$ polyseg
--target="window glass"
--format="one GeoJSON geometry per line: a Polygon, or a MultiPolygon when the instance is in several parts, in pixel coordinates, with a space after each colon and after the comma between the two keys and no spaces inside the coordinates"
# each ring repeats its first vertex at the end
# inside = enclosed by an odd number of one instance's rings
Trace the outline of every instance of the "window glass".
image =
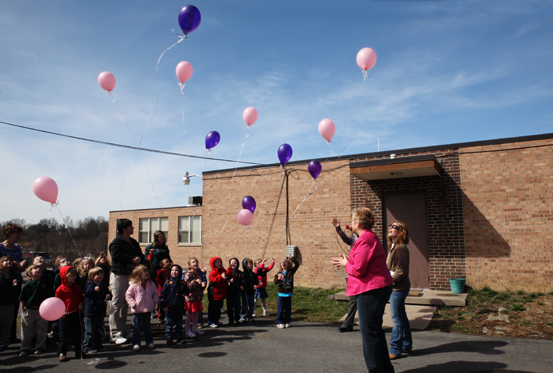
{"type": "Polygon", "coordinates": [[[201,217],[193,217],[191,220],[191,224],[190,233],[191,237],[190,241],[193,243],[201,243],[201,217]]]}

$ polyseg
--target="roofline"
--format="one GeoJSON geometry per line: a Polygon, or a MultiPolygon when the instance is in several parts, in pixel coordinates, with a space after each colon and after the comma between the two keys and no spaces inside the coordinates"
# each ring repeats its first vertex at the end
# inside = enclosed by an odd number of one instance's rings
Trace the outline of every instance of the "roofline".
{"type": "MultiPolygon", "coordinates": [[[[544,134],[524,136],[467,142],[422,147],[401,149],[367,153],[321,158],[313,158],[322,162],[328,162],[348,159],[349,160],[361,158],[366,158],[386,156],[392,154],[400,154],[433,151],[451,149],[456,149],[479,146],[505,144],[509,143],[548,139],[553,138],[553,133],[548,133],[544,134]]],[[[236,168],[205,171],[201,174],[205,175],[237,171],[251,170],[265,168],[279,167],[280,163],[273,163],[256,166],[251,166],[236,168]]],[[[286,165],[294,165],[307,164],[313,159],[290,162],[286,165]]]]}
{"type": "Polygon", "coordinates": [[[137,209],[119,210],[115,210],[109,211],[110,215],[111,213],[130,212],[142,211],[151,210],[168,210],[186,208],[193,208],[202,207],[202,205],[191,205],[187,206],[183,206],[169,207],[149,208],[137,209]]]}

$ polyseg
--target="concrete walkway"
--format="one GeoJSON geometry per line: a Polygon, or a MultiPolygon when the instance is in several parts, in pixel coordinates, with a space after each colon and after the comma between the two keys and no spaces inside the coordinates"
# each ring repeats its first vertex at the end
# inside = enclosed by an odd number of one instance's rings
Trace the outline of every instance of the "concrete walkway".
{"type": "MultiPolygon", "coordinates": [[[[72,359],[66,363],[58,363],[54,345],[50,345],[48,354],[21,358],[17,356],[19,345],[11,345],[8,350],[0,353],[0,371],[5,372],[97,372],[101,370],[111,370],[119,372],[147,373],[158,372],[259,372],[268,373],[299,372],[365,372],[360,332],[338,333],[338,324],[324,324],[292,321],[292,328],[282,330],[275,327],[274,317],[256,319],[255,323],[217,329],[205,329],[206,335],[184,345],[167,346],[163,338],[163,325],[154,325],[157,348],[153,350],[146,349],[139,352],[133,352],[129,344],[117,346],[109,344],[108,351],[92,355],[83,360],[72,359]]],[[[413,331],[414,349],[410,355],[403,356],[393,362],[396,372],[417,373],[528,373],[551,373],[553,364],[551,353],[553,342],[547,341],[491,338],[447,333],[413,331]]],[[[73,353],[68,353],[69,358],[73,358],[73,353]]],[[[387,338],[389,342],[390,337],[388,328],[387,338]]]]}
{"type": "MultiPolygon", "coordinates": [[[[435,306],[426,306],[410,305],[406,305],[406,311],[410,324],[412,330],[423,330],[427,328],[433,316],[433,312],[438,308],[435,306]]],[[[390,308],[390,304],[387,303],[383,319],[383,327],[388,328],[393,328],[393,323],[391,317],[390,308]]],[[[338,322],[343,323],[347,315],[344,315],[338,322]]],[[[354,324],[358,326],[358,318],[356,313],[354,324]]]]}

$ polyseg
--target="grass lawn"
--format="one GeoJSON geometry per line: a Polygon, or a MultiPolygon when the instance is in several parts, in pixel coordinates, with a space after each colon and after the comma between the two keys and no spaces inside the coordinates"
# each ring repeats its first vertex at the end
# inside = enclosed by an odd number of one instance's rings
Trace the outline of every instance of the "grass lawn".
{"type": "MultiPolygon", "coordinates": [[[[326,289],[322,289],[318,288],[314,289],[298,287],[294,287],[294,291],[292,299],[292,321],[308,321],[328,323],[335,323],[347,313],[347,302],[336,302],[333,297],[328,297],[344,290],[336,288],[326,289]]],[[[276,318],[278,299],[278,286],[269,282],[267,292],[269,296],[266,301],[268,310],[271,318],[276,318]]],[[[258,316],[262,315],[261,301],[258,301],[255,312],[258,316]]],[[[207,295],[204,295],[203,305],[204,307],[204,312],[207,312],[207,295]]]]}

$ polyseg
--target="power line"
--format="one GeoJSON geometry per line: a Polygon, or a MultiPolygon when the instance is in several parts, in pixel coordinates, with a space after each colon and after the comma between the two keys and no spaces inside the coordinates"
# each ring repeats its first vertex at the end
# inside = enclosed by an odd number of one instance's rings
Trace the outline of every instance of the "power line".
{"type": "Polygon", "coordinates": [[[114,143],[91,139],[75,136],[58,133],[34,128],[15,124],[6,122],[0,121],[0,124],[4,124],[10,126],[33,131],[44,133],[52,135],[74,139],[84,141],[105,145],[123,148],[130,149],[176,156],[210,160],[228,162],[235,163],[239,163],[262,166],[265,165],[259,163],[224,159],[207,157],[193,155],[180,153],[170,152],[133,146],[126,145],[114,143]]]}

